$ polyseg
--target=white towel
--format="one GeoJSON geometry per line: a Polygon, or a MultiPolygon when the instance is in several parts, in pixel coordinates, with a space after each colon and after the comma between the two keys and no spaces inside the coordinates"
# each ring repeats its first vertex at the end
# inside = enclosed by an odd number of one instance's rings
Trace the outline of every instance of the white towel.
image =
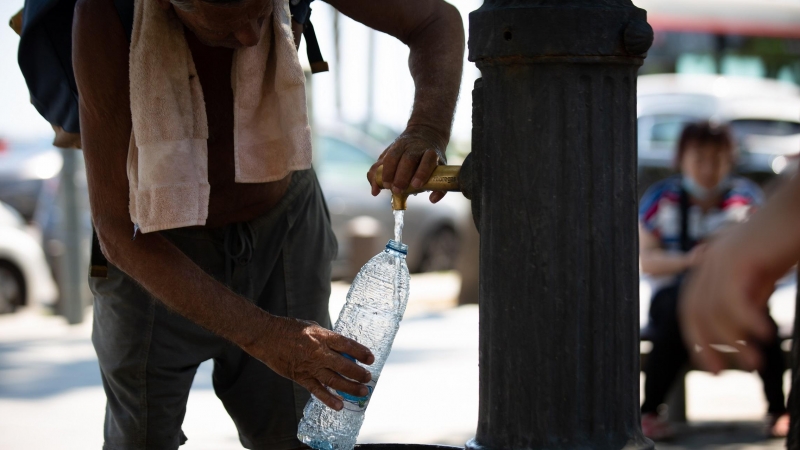
{"type": "MultiPolygon", "coordinates": [[[[128,156],[128,173],[130,192],[130,212],[132,220],[144,232],[205,224],[208,213],[209,194],[207,149],[208,127],[203,93],[181,23],[174,11],[161,9],[155,0],[136,0],[130,56],[130,88],[133,128],[128,156]]],[[[287,0],[274,0],[271,20],[264,21],[257,46],[235,50],[231,71],[231,79],[234,96],[234,138],[235,182],[258,183],[280,180],[293,171],[311,168],[311,135],[308,123],[305,94],[305,78],[294,43],[287,0]]]]}

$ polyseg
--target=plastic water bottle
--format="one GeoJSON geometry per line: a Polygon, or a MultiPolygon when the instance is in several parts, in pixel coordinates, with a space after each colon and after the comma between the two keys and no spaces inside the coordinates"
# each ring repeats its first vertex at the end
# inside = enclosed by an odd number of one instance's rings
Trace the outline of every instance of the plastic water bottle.
{"type": "Polygon", "coordinates": [[[306,445],[319,450],[353,450],[364,419],[364,414],[391,348],[406,307],[409,293],[409,272],[406,262],[407,246],[390,239],[385,249],[365,264],[355,278],[347,295],[347,299],[334,328],[335,332],[352,339],[369,348],[376,359],[371,366],[361,365],[371,372],[372,377],[367,386],[369,393],[363,397],[356,397],[346,393],[328,388],[343,399],[343,408],[340,412],[329,408],[315,397],[311,398],[305,407],[304,414],[298,429],[298,439],[306,445]]]}

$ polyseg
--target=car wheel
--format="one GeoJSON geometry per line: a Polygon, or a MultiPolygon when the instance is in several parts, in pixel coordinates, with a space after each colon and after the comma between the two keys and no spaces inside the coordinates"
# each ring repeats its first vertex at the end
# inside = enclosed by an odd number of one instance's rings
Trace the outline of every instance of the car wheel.
{"type": "Polygon", "coordinates": [[[0,314],[13,312],[19,306],[25,304],[25,284],[23,276],[16,266],[6,261],[0,261],[0,314]]]}
{"type": "Polygon", "coordinates": [[[447,227],[442,227],[426,238],[424,247],[425,252],[419,265],[419,272],[430,272],[454,270],[456,265],[456,259],[458,255],[460,243],[458,236],[453,228],[447,227]]]}

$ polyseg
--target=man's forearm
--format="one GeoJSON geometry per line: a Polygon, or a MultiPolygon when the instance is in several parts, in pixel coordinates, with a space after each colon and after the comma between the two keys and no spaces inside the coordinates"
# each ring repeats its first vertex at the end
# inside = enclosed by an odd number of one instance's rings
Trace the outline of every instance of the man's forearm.
{"type": "MultiPolygon", "coordinates": [[[[406,129],[381,155],[367,173],[373,196],[379,195],[381,189],[391,188],[394,193],[399,193],[411,186],[420,187],[431,175],[439,162],[445,162],[445,152],[450,136],[455,107],[461,82],[464,48],[464,34],[462,21],[457,9],[443,0],[383,0],[379,2],[371,0],[325,0],[344,14],[372,28],[393,36],[410,47],[409,67],[416,89],[412,112],[406,129]],[[383,184],[378,186],[376,173],[383,166],[383,184]]],[[[445,192],[431,192],[430,201],[436,203],[444,196],[445,192]]]]}
{"type": "Polygon", "coordinates": [[[159,233],[139,234],[133,242],[124,230],[129,227],[116,226],[111,228],[101,225],[98,229],[99,236],[104,243],[104,251],[114,265],[138,282],[147,291],[170,309],[218,335],[245,349],[260,335],[270,318],[269,314],[229,289],[206,273],[187,256],[159,233]]]}
{"type": "Polygon", "coordinates": [[[408,127],[430,130],[430,139],[437,141],[432,143],[443,148],[449,139],[455,107],[457,101],[461,80],[465,42],[465,36],[461,17],[456,8],[442,0],[385,0],[378,2],[371,0],[325,0],[341,12],[359,22],[395,37],[410,47],[409,67],[415,86],[415,98],[408,127]]]}
{"type": "Polygon", "coordinates": [[[454,112],[458,98],[462,74],[464,50],[464,31],[460,16],[453,6],[441,3],[432,19],[425,26],[411,34],[407,42],[410,48],[409,67],[415,86],[415,96],[412,111],[408,124],[409,128],[418,127],[429,127],[436,133],[440,140],[436,145],[446,146],[450,136],[454,112]]]}

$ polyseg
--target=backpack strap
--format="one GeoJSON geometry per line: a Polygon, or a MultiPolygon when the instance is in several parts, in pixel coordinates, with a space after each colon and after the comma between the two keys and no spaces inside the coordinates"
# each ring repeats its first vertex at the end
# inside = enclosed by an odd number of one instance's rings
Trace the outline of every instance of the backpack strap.
{"type": "Polygon", "coordinates": [[[22,28],[24,8],[18,11],[10,20],[9,24],[11,28],[15,31],[18,36],[22,34],[22,28]]]}
{"type": "Polygon", "coordinates": [[[306,21],[303,25],[303,35],[306,40],[307,55],[309,60],[312,74],[316,73],[325,72],[329,70],[328,64],[322,56],[318,41],[314,29],[313,25],[310,20],[310,8],[306,17],[306,21]]]}
{"type": "Polygon", "coordinates": [[[299,24],[303,25],[303,36],[306,41],[307,54],[309,61],[312,73],[325,72],[329,70],[329,66],[322,56],[314,28],[310,20],[311,10],[310,5],[313,0],[290,0],[290,11],[293,20],[299,24]]]}
{"type": "MultiPolygon", "coordinates": [[[[697,243],[689,235],[688,223],[689,219],[689,212],[691,204],[688,192],[681,186],[680,193],[680,218],[681,222],[680,235],[680,247],[683,252],[689,252],[697,243]]],[[[730,187],[721,193],[720,197],[723,201],[730,191],[730,187]]]]}
{"type": "Polygon", "coordinates": [[[688,192],[681,186],[679,204],[680,210],[680,234],[679,239],[681,251],[685,252],[689,252],[695,244],[692,240],[689,235],[688,223],[689,219],[689,212],[691,204],[688,192]]]}
{"type": "MultiPolygon", "coordinates": [[[[680,227],[679,244],[682,252],[687,253],[694,247],[695,243],[689,236],[689,214],[691,203],[688,193],[681,185],[679,199],[679,213],[680,227]]],[[[670,295],[674,295],[677,299],[677,294],[679,287],[682,283],[688,271],[684,271],[676,275],[675,279],[671,285],[664,290],[669,289],[675,293],[670,295]]],[[[652,305],[651,307],[651,316],[652,314],[652,305]]],[[[656,300],[654,295],[653,300],[656,300]]]]}

